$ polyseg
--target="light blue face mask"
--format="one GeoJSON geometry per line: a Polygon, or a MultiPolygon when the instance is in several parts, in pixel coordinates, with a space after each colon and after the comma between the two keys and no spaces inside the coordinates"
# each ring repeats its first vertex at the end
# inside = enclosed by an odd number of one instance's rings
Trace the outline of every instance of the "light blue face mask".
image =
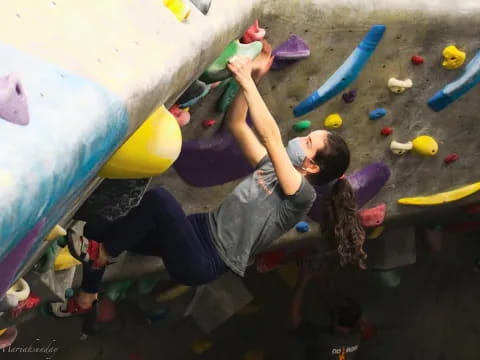
{"type": "Polygon", "coordinates": [[[288,142],[288,144],[286,148],[287,153],[293,165],[298,168],[302,168],[306,155],[301,145],[299,137],[296,137],[288,142]]]}

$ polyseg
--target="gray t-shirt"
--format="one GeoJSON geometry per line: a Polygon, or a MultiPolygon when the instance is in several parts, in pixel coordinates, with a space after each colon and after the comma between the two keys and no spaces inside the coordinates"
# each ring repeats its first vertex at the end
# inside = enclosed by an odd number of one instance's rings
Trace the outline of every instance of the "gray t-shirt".
{"type": "Polygon", "coordinates": [[[250,258],[268,247],[271,243],[293,227],[306,216],[316,198],[315,189],[302,176],[302,182],[299,189],[295,194],[288,196],[283,193],[272,163],[267,154],[257,165],[254,172],[242,181],[217,209],[208,214],[208,222],[213,242],[222,259],[230,269],[239,275],[243,276],[250,258]]]}

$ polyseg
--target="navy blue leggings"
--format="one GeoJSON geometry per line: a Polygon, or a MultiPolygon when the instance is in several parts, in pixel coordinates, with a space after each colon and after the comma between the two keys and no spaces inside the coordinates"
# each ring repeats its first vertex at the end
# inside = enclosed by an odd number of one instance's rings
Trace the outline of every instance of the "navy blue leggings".
{"type": "MultiPolygon", "coordinates": [[[[108,254],[113,257],[120,255],[124,250],[146,255],[162,257],[167,270],[174,279],[183,284],[194,286],[204,284],[214,280],[227,271],[227,267],[220,257],[212,242],[208,228],[207,219],[207,214],[196,214],[187,216],[173,195],[164,188],[155,188],[147,191],[137,207],[131,209],[127,215],[110,222],[100,220],[96,222],[87,222],[83,234],[88,238],[102,243],[108,254]]],[[[85,266],[82,287],[85,292],[94,293],[98,291],[103,271],[93,270],[89,271],[85,266]]]]}

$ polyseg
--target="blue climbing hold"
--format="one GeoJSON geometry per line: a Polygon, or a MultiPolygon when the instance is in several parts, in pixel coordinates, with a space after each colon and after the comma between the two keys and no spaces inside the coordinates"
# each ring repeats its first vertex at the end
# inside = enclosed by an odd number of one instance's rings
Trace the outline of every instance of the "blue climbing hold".
{"type": "Polygon", "coordinates": [[[369,116],[370,120],[375,120],[379,119],[383,117],[387,114],[387,110],[384,108],[378,108],[370,112],[369,116]]]}
{"type": "Polygon", "coordinates": [[[310,227],[308,223],[304,221],[300,222],[296,225],[296,231],[300,233],[305,233],[309,231],[310,227]]]}

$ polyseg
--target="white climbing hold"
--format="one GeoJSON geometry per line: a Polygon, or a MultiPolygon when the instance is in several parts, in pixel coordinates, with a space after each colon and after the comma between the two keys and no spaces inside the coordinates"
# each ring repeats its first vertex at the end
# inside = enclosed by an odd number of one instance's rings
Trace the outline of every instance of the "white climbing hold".
{"type": "Polygon", "coordinates": [[[388,82],[388,86],[389,88],[393,93],[400,94],[404,92],[408,89],[413,87],[413,83],[411,79],[400,80],[395,78],[390,78],[388,82]]]}
{"type": "Polygon", "coordinates": [[[392,141],[390,145],[390,148],[393,153],[397,155],[402,155],[406,153],[408,151],[412,150],[413,146],[412,142],[402,143],[396,141],[392,141]]]}

